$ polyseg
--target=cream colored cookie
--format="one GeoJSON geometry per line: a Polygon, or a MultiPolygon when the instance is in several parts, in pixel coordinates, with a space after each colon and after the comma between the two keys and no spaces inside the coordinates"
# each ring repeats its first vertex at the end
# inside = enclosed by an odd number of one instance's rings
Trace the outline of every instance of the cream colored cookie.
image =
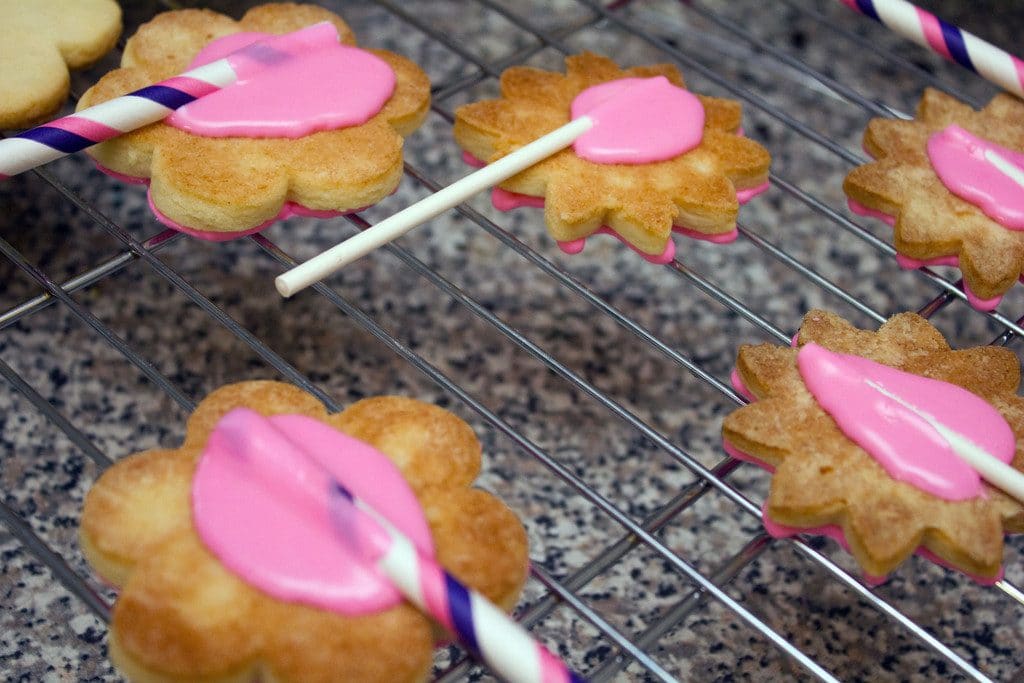
{"type": "MultiPolygon", "coordinates": [[[[665,161],[642,164],[599,164],[581,158],[569,147],[500,184],[501,189],[545,199],[545,221],[552,237],[562,243],[587,237],[604,224],[611,227],[641,252],[657,256],[665,250],[674,224],[708,235],[720,235],[733,231],[738,210],[737,190],[757,188],[767,182],[770,154],[756,142],[738,135],[742,115],[739,102],[698,95],[705,112],[703,138],[696,148],[665,161]]],[[[588,87],[616,79],[664,76],[679,87],[684,87],[682,77],[674,65],[666,64],[620,69],[613,61],[590,52],[567,57],[565,75],[523,66],[510,67],[501,75],[501,98],[464,105],[457,109],[453,135],[460,146],[475,157],[489,164],[568,122],[573,98],[588,87]]]]}
{"type": "MultiPolygon", "coordinates": [[[[425,117],[430,101],[430,85],[426,74],[408,59],[384,50],[371,50],[395,71],[396,89],[380,111],[362,125],[310,134],[296,139],[274,138],[200,137],[159,122],[91,148],[89,152],[102,166],[124,175],[149,181],[154,206],[171,221],[195,231],[224,234],[249,231],[277,217],[288,201],[319,211],[347,212],[371,205],[393,192],[401,178],[403,137],[416,129],[425,117]]],[[[342,43],[355,44],[354,34],[339,16],[314,5],[279,3],[254,7],[238,21],[209,10],[180,10],[162,13],[143,26],[128,40],[120,68],[104,76],[80,101],[79,108],[91,106],[185,71],[196,54],[212,39],[242,31],[282,34],[325,20],[337,26],[342,43]]]]}
{"type": "MultiPolygon", "coordinates": [[[[891,477],[873,457],[847,437],[807,390],[796,364],[797,349],[766,344],[740,348],[736,367],[743,384],[758,400],[731,413],[724,421],[723,436],[732,446],[775,468],[764,512],[776,523],[809,530],[831,524],[840,526],[855,558],[868,575],[885,576],[921,546],[953,566],[984,579],[998,575],[1002,561],[1004,532],[1024,532],[1024,507],[996,488],[983,484],[985,496],[956,502],[944,500],[891,477]]],[[[811,310],[805,317],[797,339],[800,346],[812,342],[832,351],[860,356],[911,373],[955,384],[983,398],[1005,417],[1019,444],[1011,466],[1024,471],[1024,401],[1016,393],[1020,380],[1019,361],[1010,349],[988,346],[952,351],[939,332],[924,319],[910,312],[894,316],[876,332],[859,330],[832,313],[811,310]]]]}
{"type": "Polygon", "coordinates": [[[121,31],[121,8],[112,0],[0,0],[0,130],[20,128],[42,121],[58,110],[68,95],[70,81],[68,69],[82,68],[96,61],[112,48],[121,31]]]}
{"type": "Polygon", "coordinates": [[[925,89],[913,120],[871,119],[864,135],[864,148],[876,161],[854,168],[846,177],[843,187],[847,195],[862,206],[894,218],[894,246],[899,254],[922,261],[956,256],[968,289],[979,298],[985,300],[1001,296],[1015,283],[1024,271],[1024,231],[1007,229],[991,218],[975,205],[951,193],[933,170],[926,148],[930,136],[954,123],[973,134],[1020,153],[1024,153],[1024,102],[1008,94],[997,95],[980,112],[935,89],[925,89]]]}
{"type": "Polygon", "coordinates": [[[255,679],[280,683],[347,681],[423,681],[430,667],[433,643],[441,635],[421,613],[406,603],[376,614],[353,617],[270,597],[226,569],[202,543],[191,520],[190,491],[193,469],[216,422],[231,409],[244,406],[266,415],[286,413],[311,416],[376,447],[397,465],[422,506],[434,540],[438,561],[457,577],[506,609],[512,608],[525,581],[528,561],[525,532],[515,515],[493,495],[470,487],[480,469],[480,445],[468,424],[439,407],[395,396],[362,400],[339,414],[328,414],[317,400],[289,384],[256,381],[224,386],[203,400],[189,419],[185,441],[179,448],[146,451],[121,460],[102,475],[87,495],[80,531],[82,551],[99,574],[121,589],[112,617],[109,643],[111,659],[134,681],[250,681],[255,679]]]}

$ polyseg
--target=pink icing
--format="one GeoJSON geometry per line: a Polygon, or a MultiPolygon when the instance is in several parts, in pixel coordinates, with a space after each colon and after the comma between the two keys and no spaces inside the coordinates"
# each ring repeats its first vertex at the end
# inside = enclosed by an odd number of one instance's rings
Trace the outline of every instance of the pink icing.
{"type": "Polygon", "coordinates": [[[926,148],[931,163],[938,177],[951,193],[978,207],[988,216],[1006,228],[1017,230],[1024,230],[1024,154],[1001,146],[976,136],[956,125],[951,125],[929,137],[926,148]],[[1008,168],[1000,169],[1000,162],[1008,168]]]}
{"type": "MultiPolygon", "coordinates": [[[[264,39],[257,42],[238,41],[236,50],[211,50],[209,54],[217,54],[211,61],[225,57],[238,79],[248,79],[272,65],[295,55],[331,48],[339,43],[339,35],[336,27],[330,21],[323,21],[292,32],[276,35],[266,35],[264,39]]],[[[225,41],[224,45],[231,44],[225,41]]]]}
{"type": "MultiPolygon", "coordinates": [[[[295,202],[286,202],[278,214],[273,218],[259,225],[247,230],[230,232],[197,230],[179,223],[162,213],[153,202],[151,192],[147,192],[147,202],[154,215],[160,223],[175,230],[203,240],[216,242],[232,240],[260,232],[279,220],[285,220],[294,216],[321,218],[329,218],[361,211],[365,207],[346,212],[311,209],[295,202]]],[[[97,168],[104,173],[123,182],[149,186],[150,179],[122,174],[96,163],[97,168]]]]}
{"type": "MultiPolygon", "coordinates": [[[[272,137],[297,138],[314,132],[360,125],[379,112],[395,90],[395,75],[388,64],[369,52],[335,42],[328,47],[309,51],[308,46],[285,43],[277,48],[289,57],[257,69],[241,68],[237,83],[200,98],[178,109],[166,119],[169,124],[193,134],[212,137],[272,137]]],[[[269,38],[271,34],[243,32],[228,35],[210,42],[194,59],[189,68],[210,63],[259,40],[269,38]]]]}
{"type": "Polygon", "coordinates": [[[895,226],[895,217],[889,214],[867,207],[857,201],[848,198],[847,203],[850,210],[856,214],[863,216],[872,217],[881,220],[891,226],[895,226]]]}
{"type": "MultiPolygon", "coordinates": [[[[841,526],[833,524],[806,528],[789,526],[778,523],[769,516],[766,504],[762,509],[762,522],[767,533],[774,538],[785,538],[805,534],[825,536],[835,541],[849,553],[849,545],[841,526]]],[[[986,577],[966,572],[950,563],[923,546],[919,546],[914,550],[914,554],[945,568],[962,573],[981,585],[992,585],[1001,580],[1005,574],[1002,566],[994,577],[986,577]]],[[[729,456],[759,466],[772,474],[775,470],[771,465],[737,448],[727,440],[723,440],[723,448],[729,456]]],[[[886,583],[887,577],[866,574],[862,575],[865,583],[872,587],[886,583]]]]}
{"type": "Polygon", "coordinates": [[[704,125],[704,111],[700,100],[691,93],[673,84],[664,76],[649,78],[625,78],[592,86],[579,93],[572,102],[570,111],[573,119],[589,114],[595,119],[593,128],[576,139],[572,147],[579,157],[595,163],[608,164],[642,164],[666,160],[687,152],[700,144],[704,125]]]}
{"type": "Polygon", "coordinates": [[[769,182],[767,180],[766,182],[753,188],[739,189],[736,192],[738,203],[742,205],[748,202],[758,195],[768,190],[770,186],[769,182]]]}
{"type": "MultiPolygon", "coordinates": [[[[546,205],[544,198],[508,191],[496,186],[492,191],[492,206],[501,211],[510,211],[521,207],[542,208],[546,205]]],[[[661,265],[669,263],[675,258],[676,249],[674,243],[670,240],[661,254],[650,254],[640,251],[609,226],[601,226],[592,234],[607,234],[617,239],[650,263],[661,265]]],[[[673,227],[673,232],[698,240],[719,244],[731,243],[737,239],[739,233],[735,228],[729,232],[717,234],[708,234],[678,225],[673,227]]],[[[555,241],[564,253],[575,255],[583,251],[588,237],[570,241],[555,241]]],[[[767,182],[756,187],[737,191],[737,201],[743,204],[770,188],[767,182]]],[[[467,152],[462,152],[462,158],[466,164],[476,167],[484,167],[483,162],[467,152]]]]}
{"type": "MultiPolygon", "coordinates": [[[[897,262],[903,269],[916,269],[934,265],[959,267],[959,257],[955,255],[940,256],[930,259],[917,259],[898,253],[895,258],[897,262]]],[[[965,281],[963,284],[964,292],[969,304],[974,308],[981,311],[990,311],[995,309],[1002,299],[1001,295],[987,299],[981,298],[974,293],[965,281]]],[[[891,225],[895,225],[895,218],[888,214],[866,207],[852,199],[848,199],[848,207],[856,214],[880,219],[891,225]]],[[[1019,279],[1024,282],[1024,273],[1019,279]]]]}
{"type": "Polygon", "coordinates": [[[730,383],[735,390],[743,397],[752,402],[757,400],[756,396],[752,393],[742,380],[738,371],[734,368],[730,374],[730,383]]]}
{"type": "Polygon", "coordinates": [[[245,409],[236,409],[221,419],[210,436],[194,474],[192,486],[192,518],[202,541],[224,566],[250,584],[278,599],[306,604],[354,616],[383,610],[401,602],[401,595],[359,551],[343,542],[331,522],[326,474],[304,460],[291,457],[288,448],[275,448],[282,438],[299,449],[406,534],[423,554],[434,556],[429,528],[413,493],[392,462],[369,445],[352,438],[315,419],[298,415],[277,415],[265,418],[245,409]],[[274,472],[293,471],[296,482],[314,490],[323,490],[323,497],[295,495],[293,486],[274,487],[274,472]]]}
{"type": "MultiPolygon", "coordinates": [[[[222,231],[207,231],[191,228],[175,221],[161,212],[153,203],[151,192],[147,192],[147,200],[150,208],[157,220],[166,226],[178,231],[203,240],[217,242],[227,241],[258,233],[280,220],[285,220],[294,216],[320,218],[329,218],[345,214],[343,212],[310,209],[294,202],[286,201],[276,216],[252,228],[246,230],[226,232],[222,231]]],[[[357,212],[363,209],[354,209],[351,213],[357,212]]]]}
{"type": "Polygon", "coordinates": [[[890,476],[946,500],[958,501],[985,495],[979,474],[958,456],[950,444],[922,417],[874,388],[874,384],[910,403],[948,428],[953,430],[1005,463],[1012,461],[1016,446],[1014,433],[1000,413],[982,398],[956,385],[904,372],[859,356],[839,354],[809,342],[797,354],[797,365],[805,385],[818,403],[835,421],[842,432],[879,462],[890,476]]]}

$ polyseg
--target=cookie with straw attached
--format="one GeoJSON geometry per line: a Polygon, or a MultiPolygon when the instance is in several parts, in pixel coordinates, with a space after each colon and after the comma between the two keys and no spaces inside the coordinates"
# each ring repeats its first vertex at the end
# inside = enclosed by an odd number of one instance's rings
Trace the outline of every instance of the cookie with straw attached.
{"type": "MultiPolygon", "coordinates": [[[[728,415],[723,424],[723,437],[730,452],[773,470],[770,492],[764,505],[765,522],[780,535],[805,533],[838,535],[869,577],[884,577],[916,551],[989,583],[1001,576],[1004,534],[1024,532],[1024,504],[976,475],[970,488],[956,501],[925,490],[903,472],[895,473],[850,432],[812,391],[798,361],[805,348],[816,347],[848,364],[870,363],[875,372],[910,376],[933,381],[925,393],[901,397],[927,407],[927,396],[966,396],[1004,431],[1001,454],[1018,473],[1024,469],[1024,401],[1018,394],[1020,371],[1018,358],[1007,348],[987,346],[953,350],[930,323],[914,313],[902,313],[891,318],[876,331],[858,329],[835,314],[814,309],[805,316],[794,348],[766,344],[742,346],[738,352],[736,383],[753,401],[728,415]]],[[[943,439],[922,437],[907,451],[924,459],[917,473],[939,468],[943,439]]],[[[902,412],[897,404],[881,402],[879,410],[890,417],[902,412]]],[[[852,405],[852,394],[844,394],[839,402],[852,405]]],[[[885,384],[884,389],[893,391],[896,384],[885,384]]]]}
{"type": "MultiPolygon", "coordinates": [[[[329,413],[318,400],[294,386],[277,382],[251,381],[224,386],[203,399],[189,418],[183,443],[178,447],[153,449],[124,458],[102,474],[87,496],[79,534],[84,554],[97,572],[121,591],[112,614],[109,647],[114,663],[134,681],[237,681],[259,676],[281,682],[334,681],[341,671],[349,681],[422,681],[429,671],[435,639],[444,636],[422,612],[403,601],[379,611],[349,615],[309,603],[310,597],[282,599],[257,586],[213,550],[208,535],[201,536],[193,507],[198,466],[225,416],[242,408],[268,418],[298,421],[306,434],[327,429],[383,453],[417,502],[433,539],[437,561],[456,577],[506,610],[515,603],[527,575],[526,533],[512,511],[492,495],[471,486],[480,469],[480,445],[471,428],[451,412],[411,399],[392,397],[367,398],[338,413],[329,413]]],[[[252,498],[238,513],[261,503],[279,504],[271,491],[252,498]]],[[[313,591],[313,602],[327,591],[313,591]]]]}

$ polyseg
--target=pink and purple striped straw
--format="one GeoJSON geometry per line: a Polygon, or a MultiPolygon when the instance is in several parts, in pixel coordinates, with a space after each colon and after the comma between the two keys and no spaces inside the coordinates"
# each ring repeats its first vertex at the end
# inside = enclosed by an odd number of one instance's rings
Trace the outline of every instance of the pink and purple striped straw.
{"type": "Polygon", "coordinates": [[[940,55],[973,71],[992,83],[1024,99],[1024,61],[904,0],[840,0],[845,5],[879,22],[902,36],[934,51],[940,55]]]}
{"type": "Polygon", "coordinates": [[[7,178],[160,120],[186,104],[238,81],[250,78],[266,66],[287,57],[288,51],[298,49],[318,49],[338,43],[337,29],[330,22],[322,22],[296,31],[253,43],[223,58],[166,80],[4,139],[0,139],[0,181],[7,178]]]}
{"type": "Polygon", "coordinates": [[[501,678],[512,683],[584,683],[584,679],[529,635],[525,629],[479,593],[461,583],[432,558],[421,553],[410,539],[373,508],[354,494],[283,433],[279,432],[260,414],[245,408],[236,408],[221,418],[216,429],[234,443],[234,451],[266,481],[268,491],[288,496],[298,505],[325,500],[340,541],[349,545],[359,555],[374,563],[407,600],[447,629],[467,648],[501,678]],[[254,453],[247,437],[258,423],[270,429],[262,429],[258,453],[254,453]]]}

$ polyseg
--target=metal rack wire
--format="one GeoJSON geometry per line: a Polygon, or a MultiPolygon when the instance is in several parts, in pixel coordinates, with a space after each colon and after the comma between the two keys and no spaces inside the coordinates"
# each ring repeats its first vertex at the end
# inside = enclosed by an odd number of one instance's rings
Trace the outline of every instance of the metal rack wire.
{"type": "MultiPolygon", "coordinates": [[[[519,511],[532,535],[534,567],[519,618],[594,680],[812,676],[818,679],[947,675],[976,680],[1011,677],[1024,662],[1012,646],[1024,623],[1019,571],[988,589],[930,567],[912,565],[920,580],[896,578],[889,587],[867,588],[842,553],[813,539],[771,540],[757,525],[766,479],[706,442],[724,411],[743,402],[724,379],[738,343],[765,340],[787,343],[806,303],[828,302],[869,324],[907,306],[877,293],[864,278],[849,279],[834,262],[814,260],[815,239],[799,241],[779,227],[792,212],[863,262],[889,267],[894,252],[883,234],[846,216],[833,193],[781,159],[770,177],[777,206],[750,205],[741,215],[739,249],[750,274],[729,282],[729,257],[696,244],[663,269],[638,271],[636,257],[595,246],[572,262],[553,255],[534,215],[497,215],[483,200],[462,206],[350,272],[314,287],[316,293],[288,305],[272,299],[271,274],[307,256],[317,240],[274,230],[236,243],[201,247],[168,230],[139,241],[121,208],[107,200],[122,190],[70,159],[16,185],[31,198],[19,217],[32,217],[32,207],[57,202],[99,243],[84,261],[48,252],[0,231],[0,251],[10,265],[12,292],[39,291],[0,304],[0,373],[11,389],[0,404],[10,416],[24,409],[49,431],[43,442],[9,438],[4,471],[30,470],[57,440],[69,459],[89,458],[81,486],[73,482],[57,510],[78,509],[82,489],[115,459],[163,436],[158,429],[113,442],[89,418],[112,419],[108,410],[65,395],[33,365],[47,365],[56,349],[13,355],[14,336],[50,335],[56,315],[84,331],[89,345],[74,356],[127,366],[152,415],[185,416],[218,377],[193,377],[190,372],[219,370],[218,359],[190,362],[190,345],[164,331],[159,308],[127,326],[114,312],[126,283],[142,283],[182,302],[182,324],[202,335],[222,335],[249,360],[224,372],[226,378],[275,375],[312,393],[335,411],[361,392],[412,390],[455,405],[482,433],[491,460],[484,479],[519,511]],[[300,337],[323,332],[308,321],[335,315],[351,340],[329,336],[339,351],[380,359],[381,373],[346,391],[312,356],[296,353],[270,324],[294,324],[300,337]],[[696,396],[684,411],[662,416],[660,401],[632,382],[609,381],[603,337],[652,359],[654,389],[681,389],[696,396]],[[488,364],[489,356],[528,365],[514,377],[535,376],[549,394],[519,402],[493,398],[506,390],[507,364],[488,364]],[[802,591],[760,594],[742,586],[762,573],[794,576],[823,591],[822,603],[802,591]],[[660,306],[673,318],[710,315],[721,339],[691,339],[656,314],[660,306]],[[564,425],[580,416],[609,431],[607,453],[586,452],[586,435],[565,439],[564,425]],[[537,319],[491,280],[498,274],[556,309],[537,319]],[[977,615],[931,614],[918,601],[944,592],[975,608],[977,615]],[[427,318],[442,312],[458,316],[470,335],[440,340],[427,318]],[[579,353],[579,338],[560,339],[552,328],[573,317],[594,340],[579,353]],[[467,278],[445,260],[475,251],[484,276],[467,278]],[[982,615],[994,616],[992,643],[969,642],[982,615]],[[681,300],[658,301],[665,292],[685,292],[712,313],[691,313],[681,300]],[[880,631],[867,647],[857,642],[861,618],[880,631]],[[629,494],[620,473],[661,491],[629,494]],[[810,292],[806,300],[784,301],[789,280],[810,292]],[[815,625],[823,609],[850,634],[815,625]],[[568,532],[558,524],[579,518],[589,533],[568,532]],[[796,604],[796,618],[772,610],[787,599],[796,604]],[[372,287],[396,278],[393,299],[372,287]],[[642,457],[651,464],[640,475],[626,469],[642,457]],[[569,402],[558,415],[544,405],[547,399],[569,402]],[[252,279],[234,274],[238,266],[254,268],[252,279]],[[641,289],[644,296],[617,293],[615,287],[641,289]],[[565,508],[545,509],[552,499],[564,500],[565,508]],[[475,234],[452,241],[447,231],[475,234]]],[[[749,83],[747,67],[785,69],[791,81],[857,119],[898,114],[906,102],[894,106],[796,49],[777,47],[727,6],[687,3],[573,0],[531,7],[481,0],[461,7],[377,0],[372,8],[340,7],[368,43],[376,31],[411,34],[437,62],[431,122],[407,154],[404,190],[375,209],[334,221],[361,231],[412,197],[436,190],[460,173],[451,141],[443,137],[457,103],[494,91],[496,78],[507,65],[533,61],[557,66],[563,54],[605,47],[624,63],[635,55],[678,63],[696,89],[743,100],[747,121],[828,167],[833,180],[864,158],[853,146],[861,125],[844,142],[786,106],[805,96],[786,93],[789,103],[749,83]],[[500,57],[478,34],[499,35],[500,57]]],[[[58,630],[78,618],[109,620],[112,594],[92,580],[58,514],[35,509],[37,499],[7,485],[0,518],[14,539],[0,539],[17,574],[2,577],[12,606],[35,565],[70,596],[44,627],[58,630]]],[[[953,331],[952,342],[1010,344],[1023,333],[1022,319],[968,310],[958,284],[927,268],[909,275],[883,271],[922,301],[917,310],[953,331]]],[[[934,74],[885,50],[883,30],[853,21],[838,27],[832,6],[785,0],[785,12],[815,30],[814,39],[873,46],[911,88],[935,84],[978,104],[985,89],[920,57],[934,74]]],[[[72,628],[60,647],[92,651],[91,662],[67,664],[73,678],[104,677],[101,642],[72,628]]],[[[484,674],[454,646],[438,654],[435,673],[440,681],[484,674]]],[[[60,474],[43,466],[44,493],[60,474]]],[[[24,677],[29,669],[11,657],[11,671],[24,677]]],[[[16,645],[31,650],[35,626],[16,645]]],[[[1019,296],[1010,295],[1000,310],[1019,308],[1019,296]]],[[[1011,541],[1007,556],[1019,556],[1021,545],[1011,541]]],[[[144,21],[153,8],[132,10],[144,21]]]]}

